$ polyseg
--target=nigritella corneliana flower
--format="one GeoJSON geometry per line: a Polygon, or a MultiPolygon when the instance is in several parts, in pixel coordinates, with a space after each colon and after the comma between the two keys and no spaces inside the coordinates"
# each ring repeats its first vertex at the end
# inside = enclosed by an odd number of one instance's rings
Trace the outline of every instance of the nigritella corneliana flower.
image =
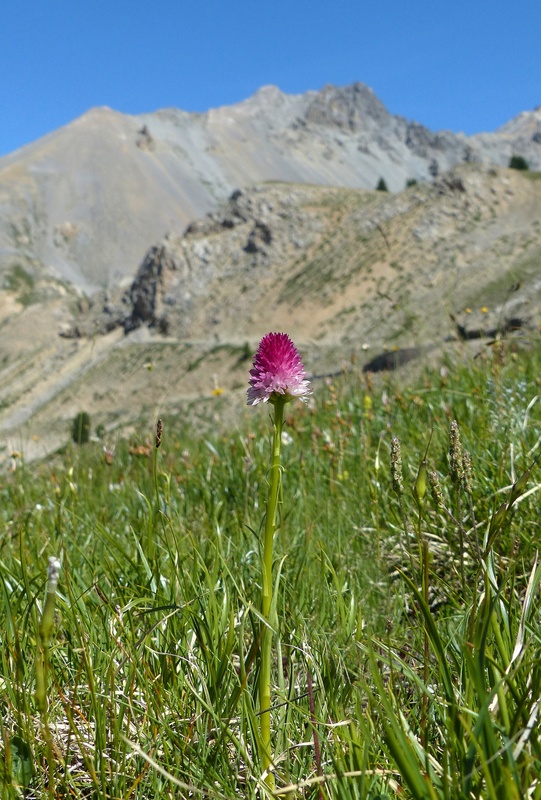
{"type": "Polygon", "coordinates": [[[304,399],[311,393],[310,384],[306,377],[306,373],[300,356],[290,337],[284,333],[269,333],[261,339],[253,363],[253,367],[250,371],[249,388],[247,394],[247,405],[255,405],[261,402],[268,402],[275,403],[278,397],[287,402],[297,397],[304,399]]]}

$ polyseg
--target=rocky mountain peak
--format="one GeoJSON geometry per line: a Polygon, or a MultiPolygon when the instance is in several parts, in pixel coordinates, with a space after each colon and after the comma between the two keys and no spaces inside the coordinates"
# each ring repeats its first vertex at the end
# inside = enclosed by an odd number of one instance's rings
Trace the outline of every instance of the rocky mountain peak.
{"type": "Polygon", "coordinates": [[[329,84],[316,94],[308,106],[304,116],[309,123],[334,127],[354,133],[360,131],[373,130],[376,126],[389,123],[391,115],[386,108],[369,87],[358,82],[349,86],[343,87],[337,87],[329,84]]]}

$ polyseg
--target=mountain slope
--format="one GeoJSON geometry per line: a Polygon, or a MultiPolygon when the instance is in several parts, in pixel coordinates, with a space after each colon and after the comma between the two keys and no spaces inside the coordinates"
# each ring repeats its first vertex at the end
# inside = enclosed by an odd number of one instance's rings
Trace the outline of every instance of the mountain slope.
{"type": "Polygon", "coordinates": [[[483,325],[495,328],[504,316],[531,316],[529,309],[540,291],[536,281],[540,252],[541,185],[536,175],[465,164],[428,184],[415,186],[395,195],[379,192],[272,183],[237,192],[219,210],[190,225],[182,237],[169,236],[149,251],[129,291],[107,303],[104,312],[77,319],[78,331],[111,330],[119,324],[127,333],[143,326],[182,340],[213,338],[225,342],[251,340],[256,330],[285,326],[304,340],[354,346],[360,339],[373,347],[395,344],[398,337],[411,337],[410,345],[440,339],[456,330],[450,318],[469,306],[490,307],[483,317],[483,325]],[[511,296],[511,286],[522,284],[511,296]]]}
{"type": "Polygon", "coordinates": [[[0,279],[5,287],[18,276],[28,281],[47,281],[49,294],[59,294],[61,287],[87,292],[129,282],[148,247],[170,231],[178,235],[190,221],[219,206],[234,190],[268,180],[370,189],[383,177],[391,190],[402,190],[407,179],[427,180],[466,160],[505,165],[514,151],[529,159],[532,168],[541,168],[541,115],[539,110],[523,114],[498,132],[471,137],[445,132],[433,133],[417,123],[392,115],[365,85],[357,84],[344,88],[330,87],[296,96],[285,95],[275,87],[265,87],[243,103],[197,115],[171,109],[131,117],[105,108],[93,109],[71,124],[0,160],[0,279]]]}
{"type": "Polygon", "coordinates": [[[264,184],[235,194],[210,215],[190,225],[183,236],[168,236],[149,250],[129,290],[113,290],[87,304],[53,297],[46,302],[24,304],[24,290],[6,292],[0,311],[0,435],[5,444],[35,458],[66,441],[72,417],[83,408],[91,414],[93,426],[103,425],[109,441],[138,421],[151,428],[158,414],[204,415],[214,425],[217,416],[241,414],[250,357],[260,336],[270,330],[287,330],[303,352],[310,373],[323,374],[341,369],[345,359],[374,370],[428,352],[435,357],[444,347],[485,349],[487,341],[504,332],[538,342],[541,317],[541,182],[539,175],[466,163],[433,181],[397,193],[277,183],[264,184]],[[55,338],[50,333],[62,330],[63,336],[55,338]]]}

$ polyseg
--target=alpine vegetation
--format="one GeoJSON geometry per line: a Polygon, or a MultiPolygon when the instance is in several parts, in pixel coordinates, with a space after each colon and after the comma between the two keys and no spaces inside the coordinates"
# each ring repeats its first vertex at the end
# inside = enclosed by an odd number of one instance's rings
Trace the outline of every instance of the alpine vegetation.
{"type": "MultiPolygon", "coordinates": [[[[153,413],[126,441],[107,430],[81,447],[70,438],[61,452],[40,464],[27,464],[20,452],[12,452],[0,485],[0,783],[5,800],[63,797],[75,800],[170,800],[174,798],[352,800],[533,800],[541,797],[541,666],[539,528],[541,433],[541,349],[497,339],[473,358],[464,353],[407,375],[364,372],[352,358],[339,375],[309,378],[298,350],[286,333],[268,333],[261,341],[236,390],[209,391],[207,428],[188,413],[153,413]],[[216,424],[234,407],[238,424],[216,424]]],[[[220,375],[208,385],[223,388],[220,375]]]]}

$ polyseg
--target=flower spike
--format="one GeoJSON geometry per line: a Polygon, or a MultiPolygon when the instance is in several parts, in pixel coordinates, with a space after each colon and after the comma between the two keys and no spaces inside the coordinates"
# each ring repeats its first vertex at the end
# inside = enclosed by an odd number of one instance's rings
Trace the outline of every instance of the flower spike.
{"type": "Polygon", "coordinates": [[[284,333],[270,333],[262,338],[254,358],[253,367],[250,372],[249,388],[247,394],[247,405],[255,405],[261,402],[269,402],[274,403],[279,396],[286,403],[297,397],[305,400],[306,396],[311,394],[310,384],[306,377],[306,373],[300,356],[290,337],[284,333]]]}

